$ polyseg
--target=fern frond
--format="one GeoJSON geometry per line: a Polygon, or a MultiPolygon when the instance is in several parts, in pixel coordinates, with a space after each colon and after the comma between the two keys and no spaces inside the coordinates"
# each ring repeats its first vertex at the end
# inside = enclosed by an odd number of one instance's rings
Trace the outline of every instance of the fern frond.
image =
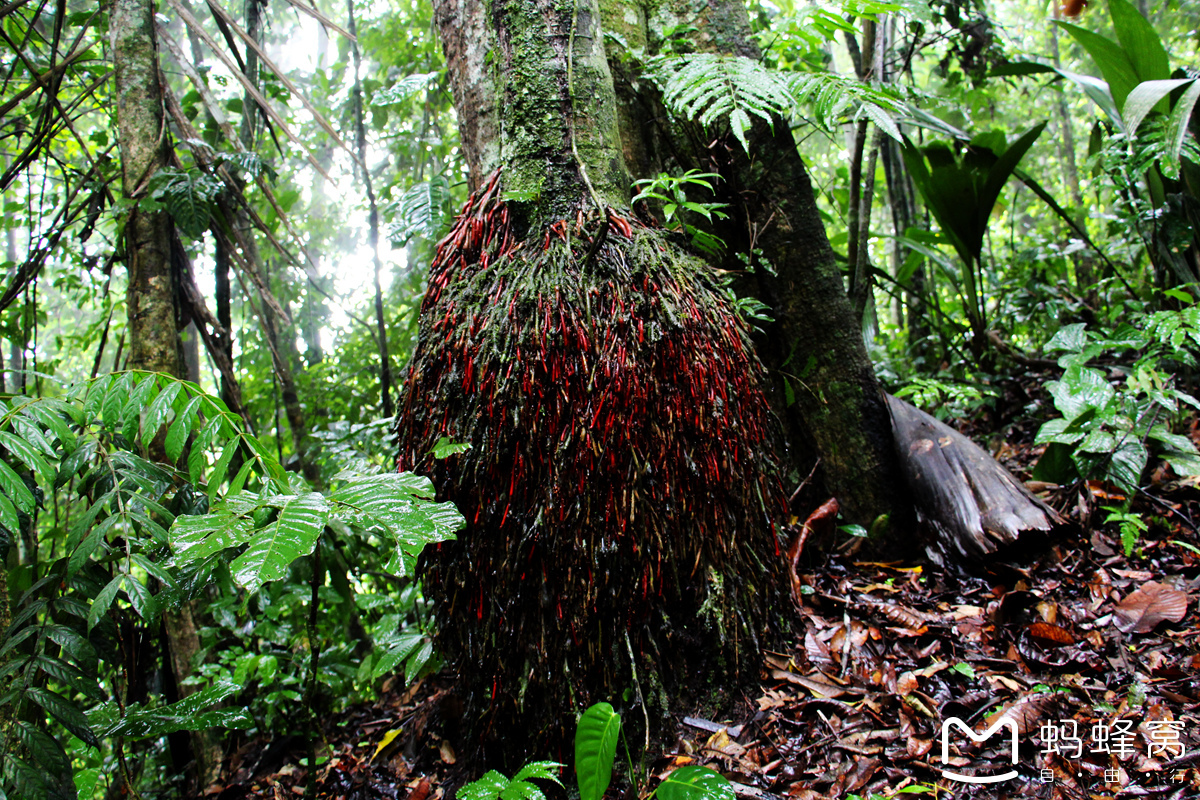
{"type": "Polygon", "coordinates": [[[817,72],[813,73],[796,73],[790,76],[789,87],[799,104],[810,105],[817,125],[828,131],[848,121],[855,122],[865,117],[894,139],[901,141],[901,135],[896,120],[907,116],[907,106],[900,94],[894,90],[832,73],[817,72]]]}
{"type": "Polygon", "coordinates": [[[749,152],[747,136],[752,114],[770,122],[776,116],[789,116],[801,105],[811,106],[817,124],[828,130],[847,122],[855,122],[865,117],[898,142],[901,137],[897,119],[907,117],[907,104],[896,90],[830,73],[784,73],[773,71],[746,57],[713,54],[662,55],[648,62],[648,72],[661,86],[666,104],[675,113],[707,125],[726,118],[737,140],[749,152]]]}
{"type": "Polygon", "coordinates": [[[710,125],[721,119],[727,119],[735,136],[749,153],[749,146],[745,133],[751,125],[751,113],[769,122],[776,116],[785,116],[796,103],[785,77],[746,57],[704,53],[698,54],[660,56],[647,63],[648,72],[661,86],[666,104],[676,114],[710,125]]]}

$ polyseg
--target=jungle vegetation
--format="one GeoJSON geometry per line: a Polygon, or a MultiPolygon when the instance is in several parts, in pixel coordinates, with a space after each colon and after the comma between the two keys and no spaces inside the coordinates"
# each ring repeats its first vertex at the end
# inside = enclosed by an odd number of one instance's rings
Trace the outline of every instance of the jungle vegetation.
{"type": "Polygon", "coordinates": [[[1192,0],[1098,0],[1075,17],[1027,0],[769,2],[380,0],[368,3],[17,0],[0,8],[0,186],[5,244],[0,296],[0,798],[187,796],[209,786],[229,749],[253,734],[303,737],[310,767],[321,760],[316,721],[330,710],[373,699],[383,684],[456,669],[466,710],[463,751],[509,763],[566,737],[585,707],[624,696],[630,730],[652,731],[687,685],[677,653],[699,654],[728,682],[756,674],[759,647],[787,631],[787,530],[831,496],[841,504],[837,528],[809,549],[859,547],[916,557],[924,546],[894,447],[886,391],[995,441],[1025,437],[1040,448],[1032,478],[1064,488],[1104,481],[1133,498],[1153,469],[1200,476],[1200,459],[1188,433],[1200,324],[1200,7],[1192,0]],[[528,740],[502,737],[518,719],[528,740]]]}

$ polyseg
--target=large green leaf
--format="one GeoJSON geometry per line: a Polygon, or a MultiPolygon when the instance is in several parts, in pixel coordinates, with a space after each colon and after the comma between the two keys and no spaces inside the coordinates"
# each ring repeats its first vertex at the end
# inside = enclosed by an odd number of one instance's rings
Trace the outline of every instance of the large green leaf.
{"type": "Polygon", "coordinates": [[[168,706],[156,708],[145,708],[139,704],[130,704],[123,717],[103,731],[106,737],[121,736],[131,739],[138,739],[161,736],[180,730],[200,730],[213,727],[247,728],[254,723],[244,709],[211,709],[216,705],[225,701],[237,693],[239,687],[228,681],[222,680],[216,684],[168,706]]]}
{"type": "Polygon", "coordinates": [[[408,473],[387,473],[377,475],[350,475],[348,482],[330,495],[330,500],[334,502],[338,517],[347,523],[368,529],[377,528],[387,533],[396,544],[396,549],[385,568],[394,574],[411,575],[417,557],[427,544],[447,540],[466,523],[451,503],[432,503],[433,488],[428,479],[408,473]]]}
{"type": "Polygon", "coordinates": [[[42,480],[51,485],[56,473],[42,455],[30,442],[7,431],[0,431],[0,444],[25,465],[42,480]]]}
{"type": "Polygon", "coordinates": [[[26,721],[19,720],[14,723],[18,741],[22,744],[32,761],[52,775],[70,773],[70,761],[61,744],[48,734],[26,721]]]}
{"type": "Polygon", "coordinates": [[[575,737],[575,764],[580,793],[580,800],[601,800],[610,783],[614,758],[621,729],[621,719],[610,704],[601,702],[589,707],[580,718],[575,737]]]}
{"type": "Polygon", "coordinates": [[[1115,391],[1098,369],[1077,365],[1073,365],[1065,370],[1062,379],[1046,384],[1054,400],[1056,407],[1068,421],[1074,419],[1089,409],[1103,410],[1115,396],[1115,391]]]}
{"type": "Polygon", "coordinates": [[[251,591],[255,591],[265,583],[281,578],[296,559],[311,553],[325,526],[329,511],[329,504],[321,493],[312,492],[296,496],[280,496],[268,499],[267,505],[277,506],[279,510],[277,519],[253,534],[247,550],[232,562],[231,571],[236,581],[251,591]]]}
{"type": "Polygon", "coordinates": [[[28,687],[26,691],[26,697],[34,702],[56,719],[73,734],[90,746],[100,747],[99,741],[91,729],[86,716],[73,702],[56,693],[40,687],[28,687]]]}
{"type": "Polygon", "coordinates": [[[1126,100],[1123,111],[1123,118],[1125,131],[1132,136],[1137,130],[1147,114],[1177,87],[1190,83],[1194,83],[1194,79],[1174,79],[1170,80],[1157,80],[1145,81],[1137,85],[1130,93],[1126,100]]]}
{"type": "Polygon", "coordinates": [[[398,246],[405,246],[413,236],[420,236],[430,239],[436,238],[446,226],[450,218],[448,207],[451,194],[449,182],[443,176],[436,176],[430,180],[413,186],[389,209],[393,223],[388,235],[390,240],[398,246]]]}
{"type": "Polygon", "coordinates": [[[1003,135],[998,132],[976,139],[959,155],[946,144],[935,143],[919,149],[906,139],[901,152],[916,186],[965,264],[971,265],[979,261],[991,213],[1001,192],[1022,158],[1045,128],[1044,122],[1030,129],[1011,145],[1006,146],[1003,135]]]}
{"type": "Polygon", "coordinates": [[[1101,109],[1118,130],[1123,130],[1123,119],[1110,87],[1108,83],[1093,76],[1083,75],[1059,69],[1056,72],[1079,86],[1101,109]]]}
{"type": "MultiPolygon", "coordinates": [[[[1122,110],[1127,96],[1140,81],[1138,73],[1130,59],[1120,45],[1102,36],[1074,24],[1060,21],[1055,23],[1068,32],[1091,56],[1099,68],[1107,83],[1117,110],[1122,110]]],[[[1163,75],[1146,78],[1149,79],[1164,78],[1169,76],[1163,75]]]]}
{"type": "MultiPolygon", "coordinates": [[[[33,494],[20,476],[4,461],[0,459],[0,489],[7,498],[11,499],[16,508],[25,513],[32,515],[35,503],[35,499],[33,494]]],[[[14,525],[10,530],[14,533],[18,531],[14,525]]]]}
{"type": "Polygon", "coordinates": [[[185,564],[202,560],[227,548],[243,544],[250,539],[253,532],[253,521],[249,516],[258,506],[255,496],[243,493],[233,497],[228,498],[206,515],[177,516],[169,534],[172,547],[180,564],[185,564]]]}
{"type": "Polygon", "coordinates": [[[1200,80],[1194,80],[1175,105],[1170,114],[1166,135],[1168,146],[1167,152],[1163,159],[1163,173],[1173,179],[1178,177],[1178,167],[1181,157],[1184,140],[1187,135],[1192,114],[1200,94],[1200,80]]]}
{"type": "Polygon", "coordinates": [[[693,765],[679,768],[666,777],[653,794],[661,800],[735,800],[736,796],[730,783],[724,776],[709,768],[693,765]]]}
{"type": "Polygon", "coordinates": [[[148,445],[158,432],[172,408],[173,403],[182,390],[182,384],[175,382],[170,382],[166,387],[162,389],[146,409],[142,419],[142,442],[148,445]]]}
{"type": "Polygon", "coordinates": [[[177,462],[182,452],[188,436],[197,419],[196,411],[203,398],[200,394],[189,399],[186,405],[177,414],[170,426],[165,441],[165,448],[168,461],[173,464],[177,462]]]}
{"type": "Polygon", "coordinates": [[[1171,75],[1168,56],[1160,38],[1152,26],[1129,0],[1109,0],[1108,4],[1114,27],[1121,45],[1139,80],[1148,81],[1167,79],[1171,75]]]}
{"type": "Polygon", "coordinates": [[[1048,123],[1042,122],[1029,129],[1002,152],[988,170],[986,180],[979,197],[976,222],[979,238],[979,248],[982,252],[982,240],[987,231],[989,218],[1001,192],[1021,160],[1045,128],[1048,123]]]}

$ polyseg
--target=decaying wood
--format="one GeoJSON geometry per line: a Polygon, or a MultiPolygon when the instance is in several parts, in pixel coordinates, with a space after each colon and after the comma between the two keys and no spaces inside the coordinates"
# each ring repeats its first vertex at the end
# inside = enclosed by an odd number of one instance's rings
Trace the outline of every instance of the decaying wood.
{"type": "Polygon", "coordinates": [[[903,400],[888,395],[887,400],[892,419],[897,452],[920,519],[935,536],[937,553],[932,547],[930,555],[940,561],[942,555],[979,559],[995,552],[1002,546],[1015,542],[1023,531],[1048,531],[1063,521],[1055,511],[1032,494],[986,452],[965,436],[903,400]]]}

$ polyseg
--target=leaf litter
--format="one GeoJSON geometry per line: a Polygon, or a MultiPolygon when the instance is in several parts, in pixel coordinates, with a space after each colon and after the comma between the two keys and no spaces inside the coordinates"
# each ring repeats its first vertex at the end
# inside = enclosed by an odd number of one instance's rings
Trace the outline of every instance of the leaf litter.
{"type": "MultiPolygon", "coordinates": [[[[978,575],[937,567],[855,561],[837,554],[807,565],[788,553],[791,583],[802,613],[790,646],[764,654],[758,694],[747,694],[720,720],[682,712],[673,743],[649,758],[650,774],[661,777],[680,765],[701,764],[718,770],[732,782],[739,797],[754,800],[870,800],[911,795],[939,798],[1040,798],[1068,800],[1200,797],[1200,539],[1188,522],[1200,507],[1200,490],[1175,482],[1156,501],[1159,516],[1128,558],[1115,525],[1069,536],[1038,551],[1013,551],[978,575]],[[994,783],[965,783],[962,778],[1008,777],[994,783]]],[[[407,689],[388,686],[376,704],[354,707],[326,721],[317,796],[347,800],[443,800],[474,774],[454,750],[450,681],[436,676],[407,689]]],[[[249,743],[231,759],[223,781],[208,792],[221,798],[290,798],[304,793],[303,741],[249,743]]],[[[1086,522],[1103,489],[1085,487],[1071,503],[1077,520],[1086,522]]]]}

